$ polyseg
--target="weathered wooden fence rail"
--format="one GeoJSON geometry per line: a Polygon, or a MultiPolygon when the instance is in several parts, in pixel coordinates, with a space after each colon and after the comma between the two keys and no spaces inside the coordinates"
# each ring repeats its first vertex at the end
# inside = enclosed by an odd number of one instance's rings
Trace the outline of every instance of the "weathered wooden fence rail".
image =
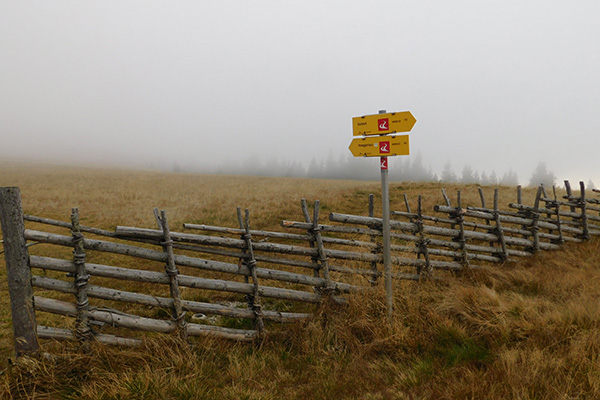
{"type": "MultiPolygon", "coordinates": [[[[304,221],[281,221],[282,228],[300,230],[300,233],[251,230],[249,214],[238,209],[238,228],[185,223],[182,228],[205,234],[172,231],[169,227],[166,212],[154,211],[159,229],[120,226],[111,231],[80,225],[78,209],[72,209],[71,223],[22,214],[18,188],[0,188],[0,212],[12,310],[16,352],[20,354],[38,350],[38,338],[77,339],[86,351],[91,340],[122,345],[140,345],[141,337],[131,337],[130,330],[177,334],[186,340],[190,337],[208,335],[251,342],[280,324],[309,317],[310,310],[294,307],[297,303],[318,304],[326,299],[341,304],[346,302],[344,295],[376,282],[381,275],[382,219],[374,217],[373,196],[369,198],[369,216],[330,213],[329,224],[319,223],[320,202],[315,201],[312,217],[305,199],[301,203],[304,221]],[[33,254],[32,243],[44,243],[56,248],[72,248],[70,259],[33,254]],[[250,321],[251,328],[232,328],[192,318],[192,314],[250,321]],[[71,323],[59,322],[59,326],[38,325],[35,311],[75,318],[71,323]],[[70,229],[68,235],[26,228],[25,222],[70,229]],[[226,294],[228,301],[199,301],[205,292],[226,294]],[[90,256],[102,260],[112,260],[110,266],[89,261],[90,256]],[[133,305],[144,306],[141,314],[133,305]],[[42,269],[43,275],[31,275],[42,269]],[[163,310],[162,314],[147,310],[163,310]]],[[[487,208],[480,189],[481,207],[462,207],[460,191],[454,207],[446,192],[442,191],[444,204],[434,207],[435,216],[423,214],[420,195],[415,213],[405,195],[406,211],[393,211],[391,223],[393,278],[413,280],[442,277],[436,271],[458,272],[478,268],[481,263],[501,263],[511,258],[531,255],[540,250],[557,250],[565,242],[580,242],[600,233],[600,199],[587,197],[582,183],[577,197],[566,182],[567,193],[562,200],[547,195],[543,187],[539,188],[533,205],[523,205],[521,190],[517,189],[517,202],[509,204],[508,210],[499,210],[497,189],[494,194],[493,208],[487,208]]]]}

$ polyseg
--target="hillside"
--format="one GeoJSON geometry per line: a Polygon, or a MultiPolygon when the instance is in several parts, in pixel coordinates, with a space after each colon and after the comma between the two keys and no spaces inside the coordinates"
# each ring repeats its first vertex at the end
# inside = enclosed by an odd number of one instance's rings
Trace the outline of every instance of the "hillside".
{"type": "MultiPolygon", "coordinates": [[[[562,251],[541,253],[532,257],[435,282],[397,282],[395,288],[395,318],[392,326],[387,323],[381,286],[351,297],[348,308],[321,308],[315,318],[287,328],[259,345],[238,344],[208,339],[197,340],[191,348],[171,338],[149,339],[143,350],[96,346],[88,356],[78,353],[72,344],[44,342],[43,349],[55,357],[22,360],[14,364],[4,260],[0,261],[1,291],[0,332],[1,398],[178,399],[278,399],[282,398],[315,399],[491,398],[554,399],[600,397],[600,373],[597,368],[600,352],[600,313],[596,304],[600,295],[600,242],[598,238],[583,244],[568,244],[562,251]]],[[[154,226],[153,206],[167,209],[173,226],[192,220],[220,226],[236,226],[235,206],[249,208],[256,228],[277,230],[282,219],[301,219],[300,199],[321,200],[323,210],[366,215],[368,193],[379,193],[379,182],[194,175],[37,165],[0,165],[0,186],[20,186],[26,213],[67,221],[72,207],[79,207],[84,224],[112,230],[116,225],[154,226]]],[[[391,210],[404,209],[403,192],[412,200],[423,194],[425,211],[442,202],[439,185],[391,183],[391,210]]],[[[446,186],[449,195],[461,188],[464,203],[479,204],[476,186],[446,186]]],[[[502,188],[500,202],[502,206],[515,199],[515,188],[502,188]]],[[[533,197],[533,191],[526,190],[524,196],[533,197]]]]}

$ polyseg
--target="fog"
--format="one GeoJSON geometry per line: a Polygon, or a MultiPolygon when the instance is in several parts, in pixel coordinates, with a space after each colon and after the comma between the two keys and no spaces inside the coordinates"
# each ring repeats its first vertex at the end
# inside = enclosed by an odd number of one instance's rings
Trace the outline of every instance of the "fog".
{"type": "Polygon", "coordinates": [[[402,167],[418,154],[427,169],[439,176],[448,162],[458,176],[465,166],[500,176],[511,168],[524,184],[541,161],[559,178],[600,182],[600,136],[597,131],[600,107],[600,2],[594,1],[519,0],[397,1],[93,1],[38,1],[2,1],[0,8],[0,159],[208,172],[212,173],[256,160],[264,165],[300,165],[308,171],[313,158],[326,166],[328,159],[342,160],[356,167],[377,170],[377,164],[363,158],[352,158],[348,148],[352,137],[352,117],[386,111],[411,111],[418,121],[410,134],[411,155],[390,160],[390,169],[402,167]]]}

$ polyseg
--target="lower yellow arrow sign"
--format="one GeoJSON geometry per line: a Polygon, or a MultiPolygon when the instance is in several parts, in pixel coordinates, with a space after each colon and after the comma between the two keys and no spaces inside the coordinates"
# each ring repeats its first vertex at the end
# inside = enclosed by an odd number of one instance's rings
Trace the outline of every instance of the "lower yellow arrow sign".
{"type": "Polygon", "coordinates": [[[353,139],[349,147],[350,150],[355,157],[395,156],[398,155],[409,155],[409,135],[395,135],[393,136],[373,136],[353,139]]]}

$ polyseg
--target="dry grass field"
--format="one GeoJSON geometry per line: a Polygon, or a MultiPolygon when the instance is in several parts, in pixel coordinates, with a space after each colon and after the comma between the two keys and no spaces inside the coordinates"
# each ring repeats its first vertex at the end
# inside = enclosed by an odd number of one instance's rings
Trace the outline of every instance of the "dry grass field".
{"type": "MultiPolygon", "coordinates": [[[[206,338],[196,340],[191,348],[172,337],[149,339],[141,350],[94,345],[90,354],[81,354],[73,344],[45,341],[42,349],[55,357],[14,359],[10,313],[3,257],[0,263],[0,399],[438,399],[600,399],[600,242],[597,238],[587,243],[566,245],[563,251],[551,252],[436,282],[395,282],[395,322],[387,324],[382,285],[350,297],[350,306],[339,308],[321,307],[312,319],[292,325],[259,344],[240,344],[206,338]]],[[[20,186],[25,213],[67,221],[72,207],[79,207],[82,224],[107,229],[120,225],[155,227],[153,207],[167,209],[171,227],[187,222],[236,227],[236,206],[250,209],[253,228],[278,230],[281,219],[302,220],[300,199],[321,200],[323,222],[330,211],[367,215],[367,194],[380,192],[379,182],[370,182],[199,175],[0,163],[0,186],[20,186]]],[[[391,184],[391,210],[404,210],[403,192],[413,201],[422,193],[426,212],[442,202],[439,184],[391,184]]],[[[476,186],[447,186],[451,198],[458,188],[463,190],[463,205],[480,205],[476,186]]],[[[516,200],[515,188],[502,188],[500,200],[501,207],[516,200]]],[[[484,188],[490,202],[493,188],[484,188]]],[[[535,193],[527,189],[524,195],[531,199],[535,193]]]]}

